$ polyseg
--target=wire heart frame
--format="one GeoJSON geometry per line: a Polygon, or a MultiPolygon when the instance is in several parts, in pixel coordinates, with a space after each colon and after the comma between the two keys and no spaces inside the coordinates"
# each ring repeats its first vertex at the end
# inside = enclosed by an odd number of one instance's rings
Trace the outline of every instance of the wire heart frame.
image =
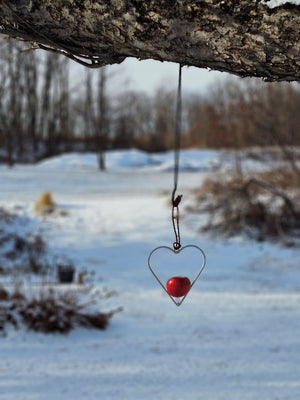
{"type": "Polygon", "coordinates": [[[206,262],[206,257],[204,251],[199,247],[195,245],[187,245],[178,249],[173,249],[167,246],[161,246],[157,247],[150,252],[148,259],[148,266],[152,274],[153,274],[155,278],[163,289],[171,299],[176,306],[180,306],[197,280],[199,277],[205,266],[206,262]],[[156,274],[151,266],[151,258],[154,253],[161,249],[165,249],[169,250],[175,254],[179,254],[182,251],[188,248],[194,248],[200,252],[202,254],[203,260],[202,264],[193,281],[192,280],[191,286],[189,290],[183,297],[177,298],[170,295],[167,290],[165,286],[159,278],[157,274],[156,274]]]}

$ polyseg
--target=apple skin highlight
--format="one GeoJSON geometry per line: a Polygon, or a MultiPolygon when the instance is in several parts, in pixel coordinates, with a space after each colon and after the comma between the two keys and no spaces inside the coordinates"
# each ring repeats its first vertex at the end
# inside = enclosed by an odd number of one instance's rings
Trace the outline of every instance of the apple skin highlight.
{"type": "Polygon", "coordinates": [[[191,287],[191,283],[189,279],[189,278],[181,276],[177,276],[169,279],[166,284],[166,289],[169,295],[173,297],[182,297],[186,295],[189,291],[191,287]]]}

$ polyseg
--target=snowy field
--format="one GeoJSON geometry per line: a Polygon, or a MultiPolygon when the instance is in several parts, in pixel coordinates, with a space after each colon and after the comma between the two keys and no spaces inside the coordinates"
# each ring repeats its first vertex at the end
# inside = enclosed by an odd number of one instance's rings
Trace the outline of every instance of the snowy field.
{"type": "MultiPolygon", "coordinates": [[[[34,228],[44,230],[51,251],[69,256],[79,268],[84,267],[95,272],[95,283],[117,290],[118,294],[103,305],[109,309],[123,305],[124,311],[115,315],[106,331],[76,329],[66,336],[55,334],[46,335],[10,329],[6,337],[0,338],[0,400],[7,400],[161,400],[246,400],[250,399],[279,400],[296,400],[300,398],[300,257],[299,250],[269,243],[257,243],[238,237],[230,240],[210,238],[199,233],[203,217],[186,213],[183,206],[190,201],[192,189],[198,187],[207,174],[218,166],[218,154],[214,152],[186,151],[182,153],[179,192],[183,194],[181,232],[183,245],[194,244],[201,246],[207,254],[207,266],[180,308],[176,307],[162,290],[149,271],[147,265],[148,254],[154,247],[162,245],[171,246],[174,241],[168,202],[173,182],[172,172],[172,153],[150,156],[136,151],[111,153],[108,158],[108,171],[104,173],[97,171],[96,156],[72,154],[45,161],[35,166],[0,167],[0,205],[32,218],[34,228]],[[37,217],[34,212],[34,203],[44,190],[51,190],[59,209],[69,213],[45,218],[37,217]]],[[[249,161],[249,167],[260,167],[249,161]]],[[[226,163],[232,160],[227,155],[226,163]]]]}

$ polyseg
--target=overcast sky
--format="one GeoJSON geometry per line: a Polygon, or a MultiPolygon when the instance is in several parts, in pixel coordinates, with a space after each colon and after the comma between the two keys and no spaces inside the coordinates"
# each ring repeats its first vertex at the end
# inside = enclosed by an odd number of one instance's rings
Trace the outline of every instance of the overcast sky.
{"type": "MultiPolygon", "coordinates": [[[[132,81],[132,86],[134,86],[141,90],[150,91],[160,86],[173,87],[177,86],[179,64],[174,63],[149,60],[139,61],[130,57],[120,66],[129,78],[129,82],[132,81]]],[[[183,72],[183,86],[185,90],[190,90],[197,91],[202,90],[208,86],[209,84],[225,75],[219,72],[192,67],[184,67],[183,72]]]]}
{"type": "MultiPolygon", "coordinates": [[[[109,66],[109,74],[108,85],[112,91],[117,92],[130,89],[152,93],[159,87],[163,86],[176,89],[178,78],[178,64],[174,63],[149,60],[139,61],[133,58],[127,58],[122,64],[118,65],[109,66]]],[[[184,67],[182,81],[184,92],[190,91],[201,94],[205,93],[213,82],[224,79],[228,74],[192,67],[184,67]]],[[[84,79],[86,68],[77,65],[73,63],[72,68],[74,74],[74,78],[78,83],[84,79]]]]}

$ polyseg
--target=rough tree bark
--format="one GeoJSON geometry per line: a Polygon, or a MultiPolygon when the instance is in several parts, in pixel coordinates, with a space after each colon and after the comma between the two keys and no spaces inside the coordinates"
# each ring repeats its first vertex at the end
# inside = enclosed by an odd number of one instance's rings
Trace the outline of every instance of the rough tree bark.
{"type": "Polygon", "coordinates": [[[92,67],[121,62],[127,57],[177,62],[185,65],[209,68],[232,73],[242,76],[256,76],[275,81],[286,80],[300,81],[300,44],[299,40],[300,18],[300,6],[287,3],[279,7],[269,8],[263,0],[122,0],[0,0],[0,33],[31,41],[64,51],[69,55],[78,56],[92,61],[92,67]]]}

